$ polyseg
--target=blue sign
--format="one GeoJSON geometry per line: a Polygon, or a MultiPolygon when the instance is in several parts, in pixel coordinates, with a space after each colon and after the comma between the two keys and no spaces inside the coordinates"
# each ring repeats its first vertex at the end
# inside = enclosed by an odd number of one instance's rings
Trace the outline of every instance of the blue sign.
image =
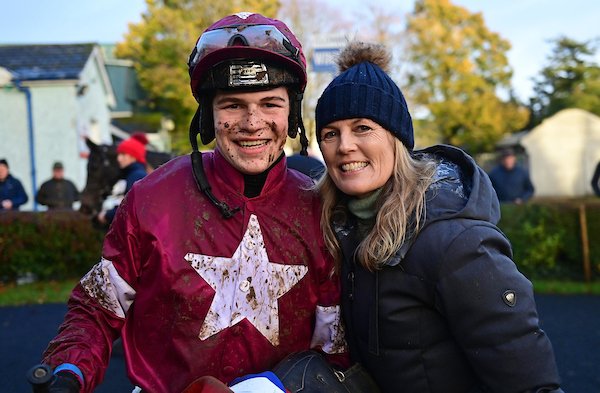
{"type": "Polygon", "coordinates": [[[326,72],[335,74],[338,69],[335,60],[340,51],[340,47],[331,47],[329,48],[315,48],[312,53],[311,60],[312,71],[317,72],[324,73],[326,72]]]}

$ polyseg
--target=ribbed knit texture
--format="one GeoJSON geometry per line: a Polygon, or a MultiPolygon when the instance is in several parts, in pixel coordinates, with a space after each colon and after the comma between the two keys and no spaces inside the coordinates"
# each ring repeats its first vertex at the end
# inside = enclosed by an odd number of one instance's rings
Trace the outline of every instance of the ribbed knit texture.
{"type": "Polygon", "coordinates": [[[382,191],[382,188],[379,188],[367,196],[363,198],[350,198],[348,202],[348,210],[356,216],[361,219],[369,219],[375,217],[377,213],[376,203],[378,198],[382,191]]]}
{"type": "Polygon", "coordinates": [[[316,108],[316,118],[317,138],[320,142],[320,132],[322,128],[334,121],[355,118],[367,118],[373,120],[392,133],[410,150],[414,148],[413,126],[406,102],[400,90],[393,80],[378,66],[369,62],[363,62],[353,66],[336,77],[328,86],[319,99],[316,108]]]}

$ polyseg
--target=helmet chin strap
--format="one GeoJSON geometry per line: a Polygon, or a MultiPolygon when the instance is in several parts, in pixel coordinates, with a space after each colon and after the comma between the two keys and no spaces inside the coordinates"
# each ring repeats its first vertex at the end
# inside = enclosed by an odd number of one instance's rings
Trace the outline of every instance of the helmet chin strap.
{"type": "Polygon", "coordinates": [[[191,145],[193,150],[191,156],[193,174],[197,185],[200,191],[204,193],[211,203],[219,209],[224,218],[230,218],[241,209],[238,207],[232,209],[224,202],[217,199],[211,191],[211,187],[207,180],[203,166],[202,157],[198,147],[197,139],[199,119],[201,119],[202,108],[200,105],[190,124],[189,136],[191,145]]]}

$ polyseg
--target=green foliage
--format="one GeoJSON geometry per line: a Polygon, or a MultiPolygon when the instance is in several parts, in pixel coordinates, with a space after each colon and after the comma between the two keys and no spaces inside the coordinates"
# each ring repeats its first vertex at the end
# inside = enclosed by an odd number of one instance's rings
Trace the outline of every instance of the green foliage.
{"type": "MultiPolygon", "coordinates": [[[[553,204],[532,203],[523,205],[502,204],[502,216],[499,227],[507,236],[511,242],[514,254],[514,261],[522,272],[531,279],[548,279],[584,281],[581,231],[578,206],[574,204],[553,204]]],[[[589,239],[600,238],[600,226],[588,226],[588,233],[589,239]]],[[[593,217],[600,217],[600,206],[587,206],[588,216],[593,217]]],[[[592,260],[600,260],[600,248],[596,248],[591,251],[592,260]]],[[[592,273],[595,278],[600,277],[600,262],[592,273]]]]}
{"type": "Polygon", "coordinates": [[[81,277],[99,259],[104,232],[93,228],[90,218],[77,212],[5,212],[0,215],[0,280],[7,282],[13,281],[30,272],[39,279],[59,279],[81,277]]]}
{"type": "Polygon", "coordinates": [[[412,64],[408,74],[408,97],[429,113],[428,119],[437,132],[442,142],[460,146],[473,153],[493,150],[494,146],[506,133],[521,129],[527,123],[528,111],[511,98],[503,101],[498,94],[503,90],[510,94],[510,80],[513,72],[508,63],[506,53],[510,48],[510,44],[496,33],[488,30],[480,13],[471,14],[463,7],[455,6],[448,0],[418,0],[407,24],[407,55],[412,64]]]}
{"type": "Polygon", "coordinates": [[[142,87],[148,94],[150,102],[150,109],[167,114],[173,119],[175,126],[172,137],[174,151],[189,151],[187,136],[188,125],[197,107],[189,87],[189,77],[187,63],[190,54],[199,36],[210,24],[231,13],[250,10],[272,17],[276,15],[280,4],[277,0],[260,1],[246,0],[209,2],[198,0],[174,0],[168,1],[146,0],[147,10],[142,16],[142,21],[137,24],[131,24],[123,42],[118,43],[115,53],[117,57],[133,60],[135,69],[142,87]]]}
{"type": "Polygon", "coordinates": [[[565,37],[560,37],[551,41],[554,45],[552,53],[548,58],[548,65],[541,70],[539,75],[535,80],[534,91],[536,95],[530,99],[530,107],[532,114],[530,127],[536,126],[546,118],[566,108],[578,108],[586,110],[600,116],[600,67],[594,60],[596,49],[593,41],[581,42],[565,37]]]}

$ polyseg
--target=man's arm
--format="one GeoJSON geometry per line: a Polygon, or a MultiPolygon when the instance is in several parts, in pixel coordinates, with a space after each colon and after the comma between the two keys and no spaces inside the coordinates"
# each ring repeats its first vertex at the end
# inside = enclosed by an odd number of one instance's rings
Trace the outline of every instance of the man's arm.
{"type": "Polygon", "coordinates": [[[17,208],[22,205],[26,203],[28,200],[28,196],[25,191],[20,181],[14,178],[15,182],[15,196],[11,199],[13,206],[13,208],[17,208]]]}

